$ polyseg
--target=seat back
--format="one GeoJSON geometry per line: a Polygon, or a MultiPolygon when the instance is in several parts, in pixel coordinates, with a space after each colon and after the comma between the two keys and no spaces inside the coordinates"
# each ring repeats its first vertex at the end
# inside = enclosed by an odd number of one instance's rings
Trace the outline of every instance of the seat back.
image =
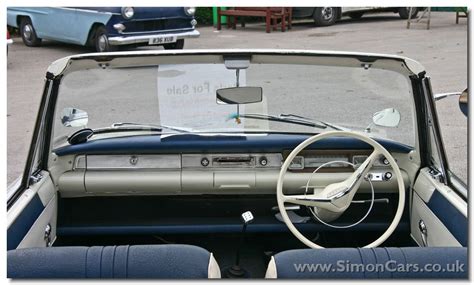
{"type": "Polygon", "coordinates": [[[135,246],[113,246],[34,248],[20,249],[8,251],[7,258],[7,278],[122,278],[173,279],[220,278],[220,269],[211,253],[199,247],[188,245],[137,245],[135,246]]]}
{"type": "Polygon", "coordinates": [[[267,270],[266,277],[271,278],[306,279],[354,279],[381,278],[385,279],[394,278],[424,279],[433,278],[446,278],[451,279],[468,278],[467,248],[455,247],[443,248],[411,247],[409,248],[346,248],[290,250],[279,253],[272,257],[267,270]]]}

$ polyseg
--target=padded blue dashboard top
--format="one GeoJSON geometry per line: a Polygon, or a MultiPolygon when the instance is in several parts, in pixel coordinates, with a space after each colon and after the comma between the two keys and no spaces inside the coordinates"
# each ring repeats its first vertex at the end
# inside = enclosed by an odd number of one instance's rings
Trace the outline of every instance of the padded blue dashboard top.
{"type": "MultiPolygon", "coordinates": [[[[278,153],[284,150],[292,150],[299,144],[311,135],[291,134],[273,134],[257,135],[253,134],[245,135],[209,135],[187,134],[180,134],[171,136],[151,135],[147,135],[120,137],[92,140],[81,144],[64,146],[53,150],[59,156],[78,154],[139,154],[194,153],[210,153],[229,152],[236,153],[263,152],[268,153],[273,152],[278,153]]],[[[309,146],[308,149],[372,149],[369,145],[359,140],[345,137],[334,137],[319,141],[309,146]]],[[[381,139],[375,139],[389,151],[407,153],[413,149],[406,145],[392,141],[381,139]]]]}

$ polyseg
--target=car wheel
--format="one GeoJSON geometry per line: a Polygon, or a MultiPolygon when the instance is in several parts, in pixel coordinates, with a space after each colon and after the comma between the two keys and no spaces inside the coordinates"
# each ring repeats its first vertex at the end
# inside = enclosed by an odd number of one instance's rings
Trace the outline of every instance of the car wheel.
{"type": "Polygon", "coordinates": [[[359,19],[365,14],[362,12],[354,12],[347,15],[349,16],[349,17],[353,19],[359,19]]]}
{"type": "Polygon", "coordinates": [[[178,40],[174,43],[165,44],[163,45],[164,49],[168,50],[173,49],[183,49],[184,47],[184,39],[179,39],[181,40],[178,40]]]}
{"type": "Polygon", "coordinates": [[[42,39],[38,37],[31,21],[30,18],[24,18],[21,20],[20,27],[20,31],[24,44],[27,46],[33,47],[40,46],[41,44],[42,39]]]}
{"type": "Polygon", "coordinates": [[[106,52],[113,51],[117,50],[117,47],[110,44],[108,40],[106,28],[103,26],[101,26],[96,29],[94,38],[94,42],[95,50],[98,52],[106,52]]]}
{"type": "Polygon", "coordinates": [[[319,7],[315,9],[313,16],[314,21],[315,25],[320,26],[328,26],[332,25],[336,22],[338,15],[337,16],[338,13],[336,7],[319,7]]]}
{"type": "MultiPolygon", "coordinates": [[[[409,17],[409,13],[410,7],[402,7],[398,9],[398,11],[400,18],[404,19],[408,19],[409,17]]],[[[411,17],[412,19],[416,17],[418,13],[418,8],[414,7],[413,6],[412,13],[411,17]]]]}

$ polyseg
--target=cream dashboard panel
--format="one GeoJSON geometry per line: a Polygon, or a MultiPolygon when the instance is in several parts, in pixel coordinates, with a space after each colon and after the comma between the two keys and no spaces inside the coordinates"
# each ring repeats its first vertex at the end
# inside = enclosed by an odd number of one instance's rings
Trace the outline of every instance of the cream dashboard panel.
{"type": "MultiPolygon", "coordinates": [[[[278,177],[283,160],[283,155],[279,153],[251,153],[247,154],[214,154],[118,155],[77,155],[72,162],[72,167],[60,175],[57,184],[62,197],[137,195],[187,195],[210,194],[274,194],[278,177]]],[[[284,188],[287,193],[304,193],[307,180],[311,178],[310,187],[320,189],[331,183],[339,182],[349,177],[353,170],[338,168],[336,172],[330,170],[312,175],[312,171],[300,171],[296,169],[289,170],[285,177],[284,188]]],[[[376,191],[387,193],[397,191],[397,183],[395,178],[387,179],[372,180],[376,191]]],[[[373,168],[373,174],[382,176],[391,171],[390,167],[383,165],[373,168]]],[[[360,192],[370,192],[370,184],[365,181],[361,185],[360,192]]],[[[402,170],[406,186],[409,185],[409,178],[406,172],[402,170]]]]}

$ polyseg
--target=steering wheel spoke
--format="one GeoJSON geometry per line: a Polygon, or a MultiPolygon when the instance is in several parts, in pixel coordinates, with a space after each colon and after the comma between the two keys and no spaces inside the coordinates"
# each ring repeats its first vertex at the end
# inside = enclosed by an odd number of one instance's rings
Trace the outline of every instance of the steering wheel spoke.
{"type": "MultiPolygon", "coordinates": [[[[328,185],[322,193],[327,193],[327,196],[332,199],[339,199],[347,195],[351,194],[351,200],[356,191],[359,187],[362,181],[366,176],[372,167],[374,161],[376,160],[380,153],[374,149],[370,156],[363,162],[351,176],[342,182],[334,184],[328,185]]],[[[350,203],[350,201],[347,202],[350,203]]]]}
{"type": "Polygon", "coordinates": [[[357,179],[363,179],[367,174],[373,165],[373,164],[377,158],[380,154],[380,152],[375,149],[374,149],[372,153],[370,155],[357,169],[353,174],[353,176],[357,179]]]}
{"type": "Polygon", "coordinates": [[[306,206],[315,207],[319,206],[323,203],[331,203],[332,201],[331,199],[312,194],[313,195],[284,195],[283,198],[284,202],[294,204],[306,206]]]}

